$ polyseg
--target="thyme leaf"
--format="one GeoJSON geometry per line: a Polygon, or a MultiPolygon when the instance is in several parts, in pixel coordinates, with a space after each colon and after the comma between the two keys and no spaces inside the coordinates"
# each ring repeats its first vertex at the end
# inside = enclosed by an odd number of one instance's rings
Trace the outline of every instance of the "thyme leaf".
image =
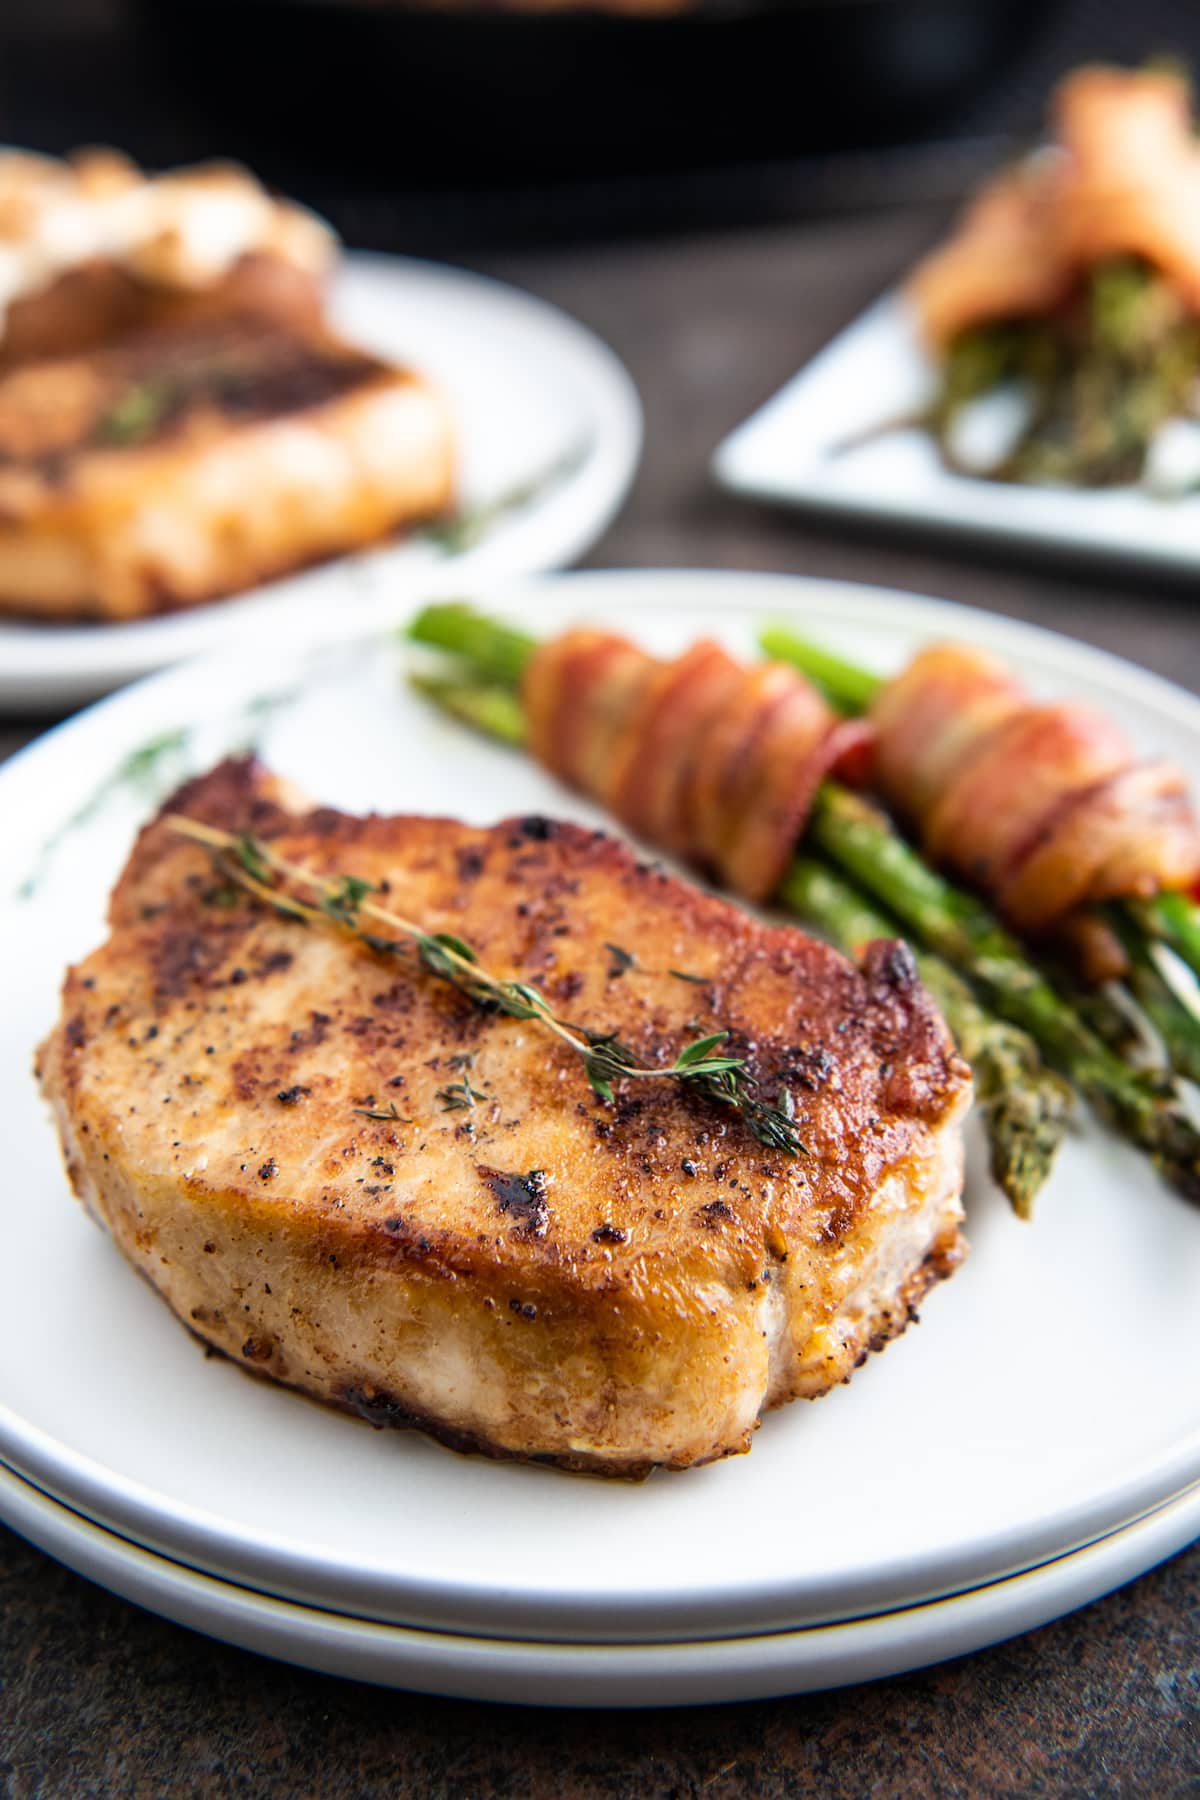
{"type": "Polygon", "coordinates": [[[255,880],[268,887],[273,885],[274,877],[271,869],[263,856],[257,840],[245,833],[235,843],[233,850],[241,867],[255,880]]]}
{"type": "Polygon", "coordinates": [[[137,443],[148,437],[163,420],[175,401],[176,393],[173,384],[161,379],[148,379],[128,386],[109,409],[96,423],[93,434],[96,441],[103,444],[122,445],[137,443]]]}
{"type": "Polygon", "coordinates": [[[472,1085],[468,1076],[464,1075],[458,1082],[449,1084],[438,1090],[436,1096],[442,1103],[442,1111],[466,1110],[474,1107],[476,1103],[483,1101],[488,1097],[472,1085]]]}
{"type": "Polygon", "coordinates": [[[722,1030],[700,1039],[685,1047],[679,1054],[675,1066],[680,1069],[694,1069],[696,1073],[717,1073],[730,1066],[741,1066],[739,1059],[714,1059],[709,1057],[709,1052],[728,1037],[728,1031],[722,1030]]]}
{"type": "Polygon", "coordinates": [[[444,979],[456,980],[456,964],[464,963],[473,964],[477,960],[474,953],[464,941],[449,933],[440,933],[432,935],[421,933],[416,938],[419,955],[430,972],[444,979]]]}
{"type": "Polygon", "coordinates": [[[371,1120],[412,1124],[412,1120],[401,1116],[393,1100],[387,1108],[367,1107],[352,1107],[352,1112],[371,1120]]]}
{"type": "Polygon", "coordinates": [[[321,910],[338,922],[353,926],[357,923],[358,913],[363,900],[375,889],[373,884],[355,876],[347,875],[342,877],[336,888],[324,895],[321,901],[321,910]]]}

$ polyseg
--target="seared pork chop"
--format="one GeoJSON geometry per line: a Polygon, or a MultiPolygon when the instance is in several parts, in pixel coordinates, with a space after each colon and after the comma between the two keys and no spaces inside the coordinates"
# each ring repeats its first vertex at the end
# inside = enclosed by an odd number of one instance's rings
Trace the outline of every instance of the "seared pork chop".
{"type": "Polygon", "coordinates": [[[404,952],[383,955],[332,924],[298,925],[222,880],[206,852],[159,818],[143,831],[112,898],[110,939],[66,977],[61,1020],[41,1052],[40,1071],[77,1193],[186,1324],[245,1367],[386,1424],[418,1424],[455,1445],[616,1475],[691,1465],[744,1449],[765,1409],[825,1391],[906,1324],[923,1293],[960,1260],[961,1125],[970,1079],[901,944],[872,945],[861,971],[794,928],[769,926],[641,861],[609,835],[535,817],[479,828],[444,819],[289,812],[260,768],[233,761],[183,788],[166,810],[259,838],[298,865],[380,884],[390,910],[468,941],[488,970],[538,985],[561,1017],[618,1034],[645,1064],[669,1063],[683,1044],[723,1028],[766,1094],[791,1093],[804,1152],[793,1157],[755,1141],[741,1115],[672,1081],[624,1080],[607,1103],[591,1090],[579,1057],[537,1024],[484,1009],[404,952]]]}
{"type": "Polygon", "coordinates": [[[0,374],[0,609],[46,616],[126,618],[196,603],[388,536],[400,527],[442,511],[451,499],[454,447],[446,404],[429,383],[301,322],[252,310],[206,313],[125,335],[85,354],[24,364],[0,374]]]}

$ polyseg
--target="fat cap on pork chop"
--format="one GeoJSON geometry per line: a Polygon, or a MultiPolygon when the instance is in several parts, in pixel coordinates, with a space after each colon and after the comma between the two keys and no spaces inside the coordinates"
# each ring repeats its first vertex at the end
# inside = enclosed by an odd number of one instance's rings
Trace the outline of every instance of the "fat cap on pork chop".
{"type": "Polygon", "coordinates": [[[254,834],[297,864],[377,882],[391,911],[467,940],[487,970],[538,985],[561,1017],[620,1035],[644,1063],[668,1063],[683,1045],[722,1028],[767,1095],[790,1092],[806,1153],[791,1157],[754,1140],[741,1116],[670,1081],[623,1080],[608,1104],[592,1093],[579,1057],[535,1023],[488,1012],[404,954],[385,957],[334,926],[294,924],[221,880],[207,852],[158,819],[143,831],[112,896],[109,941],[66,975],[61,1018],[39,1056],[75,1191],[187,1325],[245,1367],[384,1423],[417,1424],[456,1446],[627,1476],[742,1452],[765,1409],[826,1390],[907,1323],[926,1288],[960,1260],[961,1123],[970,1079],[902,944],[873,944],[861,970],[794,928],[768,925],[640,860],[608,834],[534,817],[478,828],[447,819],[288,811],[262,767],[232,760],[184,787],[163,810],[254,834]]]}

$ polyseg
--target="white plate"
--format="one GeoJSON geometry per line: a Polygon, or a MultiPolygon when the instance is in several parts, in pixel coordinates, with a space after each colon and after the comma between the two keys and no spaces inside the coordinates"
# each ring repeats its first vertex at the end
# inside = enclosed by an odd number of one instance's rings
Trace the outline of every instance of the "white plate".
{"type": "MultiPolygon", "coordinates": [[[[150,796],[107,772],[163,732],[195,727],[155,771],[164,784],[259,729],[268,759],[320,799],[348,807],[455,811],[478,821],[535,809],[599,819],[530,763],[430,714],[399,682],[403,648],[387,643],[274,646],[264,672],[214,659],[166,674],[99,705],[0,770],[0,811],[14,880],[34,871],[37,891],[0,913],[0,1113],[8,1173],[0,1210],[0,1459],[80,1511],[165,1554],[284,1597],[422,1627],[524,1638],[615,1640],[720,1636],[824,1623],[928,1600],[1030,1567],[1116,1529],[1200,1479],[1200,1213],[1165,1188],[1135,1152],[1092,1125],[1067,1144],[1032,1227],[1017,1222],[987,1180],[976,1139],[968,1188],[970,1262],[927,1301],[922,1324],[816,1406],[793,1405],[768,1419],[748,1457],[633,1487],[456,1457],[418,1436],[377,1432],[208,1359],[68,1198],[53,1137],[29,1077],[30,1047],[55,1014],[61,965],[100,938],[103,902],[150,796]],[[274,710],[251,709],[264,691],[276,693],[274,710]]],[[[568,576],[489,595],[489,603],[542,629],[559,619],[600,616],[662,648],[714,631],[747,652],[758,620],[795,608],[811,633],[887,668],[931,635],[954,633],[1007,652],[1039,691],[1085,694],[1107,705],[1137,740],[1194,767],[1200,742],[1200,702],[1099,652],[971,610],[848,586],[763,576],[648,573],[568,576]]]]}
{"type": "Polygon", "coordinates": [[[920,411],[934,389],[934,372],[918,341],[901,295],[893,294],[880,301],[830,343],[778,393],[719,446],[713,463],[719,481],[738,492],[830,516],[840,515],[1014,543],[1074,556],[1094,556],[1181,570],[1200,569],[1200,494],[1167,501],[1137,487],[1091,491],[997,483],[957,475],[945,469],[929,436],[916,428],[869,436],[878,427],[920,411]],[[842,449],[862,434],[868,441],[842,449]]]}
{"type": "Polygon", "coordinates": [[[463,1698],[530,1705],[636,1707],[731,1702],[818,1690],[890,1676],[984,1648],[1048,1622],[1115,1589],[1180,1550],[1200,1532],[1200,1487],[1098,1543],[1027,1573],[941,1602],[835,1626],[767,1635],[664,1645],[537,1644],[412,1630],[290,1604],[192,1571],[106,1532],[0,1467],[0,1518],[58,1560],[128,1600],[224,1642],[336,1676],[463,1698]]]}
{"type": "Polygon", "coordinates": [[[614,516],[632,481],[642,442],[638,395],[621,362],[592,333],[556,309],[520,291],[463,271],[379,255],[351,254],[338,277],[333,297],[334,322],[351,340],[430,375],[448,392],[461,435],[462,501],[468,510],[509,500],[476,545],[451,557],[419,533],[386,547],[343,558],[224,601],[129,624],[41,625],[0,619],[0,709],[66,708],[182,658],[228,645],[237,631],[273,629],[290,635],[321,615],[339,613],[348,632],[366,626],[399,589],[416,593],[435,580],[528,573],[563,566],[585,552],[614,516]],[[528,484],[533,491],[518,505],[519,491],[528,484]]]}

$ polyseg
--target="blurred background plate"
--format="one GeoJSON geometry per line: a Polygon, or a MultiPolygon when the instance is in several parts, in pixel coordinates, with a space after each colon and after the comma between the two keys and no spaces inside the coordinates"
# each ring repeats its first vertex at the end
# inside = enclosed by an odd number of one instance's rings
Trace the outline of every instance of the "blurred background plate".
{"type": "Polygon", "coordinates": [[[717,449],[713,465],[718,481],[734,492],[795,507],[823,517],[861,519],[909,532],[930,531],[1077,560],[1099,559],[1183,574],[1200,570],[1200,493],[1161,499],[1139,486],[1090,490],[989,481],[952,473],[943,464],[931,436],[916,427],[888,428],[917,414],[934,393],[935,374],[919,343],[901,293],[886,296],[837,337],[717,449]]]}
{"type": "Polygon", "coordinates": [[[464,542],[450,546],[419,530],[389,545],[333,561],[247,593],[142,621],[73,626],[0,620],[0,707],[24,710],[73,705],[184,657],[231,643],[235,635],[252,630],[289,634],[333,612],[341,616],[348,634],[369,619],[371,604],[402,589],[415,594],[435,582],[548,570],[569,564],[596,539],[620,507],[638,463],[642,426],[637,391],[618,358],[589,331],[547,303],[480,276],[417,261],[361,254],[348,257],[336,281],[333,322],[348,338],[433,377],[449,396],[459,431],[464,542]]]}

